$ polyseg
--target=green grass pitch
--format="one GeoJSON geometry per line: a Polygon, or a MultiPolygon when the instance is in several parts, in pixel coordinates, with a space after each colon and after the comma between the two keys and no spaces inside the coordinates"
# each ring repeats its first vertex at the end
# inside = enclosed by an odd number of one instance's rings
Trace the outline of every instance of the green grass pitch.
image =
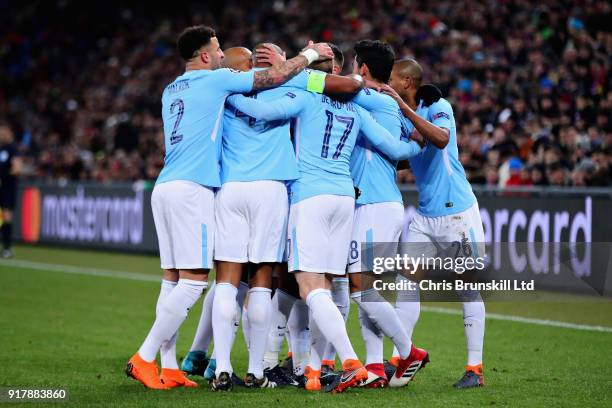
{"type": "MultiPolygon", "coordinates": [[[[157,257],[22,246],[15,248],[16,260],[0,262],[0,387],[61,388],[69,390],[69,402],[57,406],[195,407],[218,406],[299,407],[320,406],[384,407],[531,406],[603,407],[608,405],[612,383],[612,333],[556,327],[495,319],[486,320],[485,367],[486,388],[458,391],[450,386],[462,373],[466,353],[461,316],[424,310],[414,336],[415,343],[430,350],[432,361],[409,386],[401,389],[367,390],[354,389],[339,395],[312,393],[294,389],[256,390],[236,389],[230,393],[214,393],[200,377],[200,388],[165,391],[147,390],[123,374],[123,366],[144,338],[153,320],[160,273],[157,257]],[[127,272],[113,276],[92,276],[79,273],[84,267],[127,272]],[[73,265],[69,269],[59,265],[73,265]]],[[[609,299],[573,297],[570,302],[492,302],[486,305],[488,311],[500,314],[612,327],[612,303],[609,299]]],[[[179,359],[188,351],[201,309],[199,301],[181,330],[178,343],[179,359]]],[[[240,333],[231,358],[238,375],[244,375],[247,359],[243,338],[240,333]]],[[[352,305],[348,329],[358,354],[363,357],[364,350],[359,332],[356,307],[352,305]]],[[[23,406],[41,406],[32,402],[23,406]]]]}

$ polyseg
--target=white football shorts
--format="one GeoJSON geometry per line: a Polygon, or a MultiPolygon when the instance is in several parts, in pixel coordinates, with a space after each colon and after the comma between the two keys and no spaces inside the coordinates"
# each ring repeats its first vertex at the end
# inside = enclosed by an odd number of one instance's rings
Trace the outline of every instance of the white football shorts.
{"type": "Polygon", "coordinates": [[[214,211],[215,207],[215,194],[213,190],[194,182],[183,180],[174,180],[155,185],[151,199],[152,211],[158,238],[162,269],[211,269],[213,262],[213,249],[215,229],[214,211]]]}
{"type": "Polygon", "coordinates": [[[348,260],[348,273],[373,271],[374,258],[381,257],[394,257],[397,253],[398,245],[404,222],[404,207],[402,203],[396,202],[382,202],[362,205],[358,205],[355,210],[352,237],[348,260]]]}
{"type": "Polygon", "coordinates": [[[406,252],[409,256],[417,257],[423,255],[427,257],[441,256],[445,257],[484,258],[485,254],[485,242],[483,226],[477,202],[473,206],[458,214],[436,217],[427,217],[416,213],[408,227],[408,233],[403,239],[402,252],[406,252]]]}
{"type": "Polygon", "coordinates": [[[285,183],[280,181],[266,180],[243,182],[226,182],[217,193],[216,202],[216,209],[215,260],[242,263],[282,262],[284,254],[288,215],[288,195],[285,183]]]}
{"type": "Polygon", "coordinates": [[[290,205],[288,236],[287,242],[288,264],[289,271],[300,271],[341,275],[346,274],[346,265],[351,237],[355,202],[354,198],[349,196],[329,195],[317,195],[290,205]]]}

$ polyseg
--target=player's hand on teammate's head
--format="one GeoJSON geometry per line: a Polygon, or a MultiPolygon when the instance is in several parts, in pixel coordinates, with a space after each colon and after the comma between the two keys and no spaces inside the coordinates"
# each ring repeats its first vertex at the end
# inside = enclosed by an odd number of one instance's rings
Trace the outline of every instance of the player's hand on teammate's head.
{"type": "Polygon", "coordinates": [[[257,63],[265,63],[275,66],[285,61],[286,59],[285,52],[279,53],[277,49],[273,46],[269,44],[264,44],[255,50],[255,55],[257,63]]]}
{"type": "Polygon", "coordinates": [[[318,53],[319,57],[316,61],[319,62],[325,61],[333,59],[334,55],[333,51],[330,46],[326,43],[313,43],[313,41],[309,41],[305,49],[313,49],[318,53]]]}
{"type": "Polygon", "coordinates": [[[422,100],[423,102],[423,106],[427,107],[438,101],[442,96],[441,92],[435,85],[431,84],[424,84],[419,87],[415,96],[417,101],[422,100]]]}

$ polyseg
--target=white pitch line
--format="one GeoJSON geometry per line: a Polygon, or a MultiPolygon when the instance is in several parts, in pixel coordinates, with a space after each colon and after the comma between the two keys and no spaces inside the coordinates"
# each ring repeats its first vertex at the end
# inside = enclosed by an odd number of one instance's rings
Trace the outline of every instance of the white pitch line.
{"type": "MultiPolygon", "coordinates": [[[[530,318],[520,316],[508,315],[486,312],[486,320],[498,320],[516,322],[539,325],[553,327],[557,327],[564,328],[587,331],[592,331],[612,333],[612,327],[595,325],[578,324],[560,321],[544,319],[530,318]]],[[[421,306],[423,311],[445,314],[456,315],[462,315],[462,310],[440,307],[421,306]]]]}
{"type": "MultiPolygon", "coordinates": [[[[0,266],[9,266],[14,267],[81,275],[105,277],[125,279],[150,282],[160,282],[161,277],[152,276],[147,274],[91,268],[31,261],[10,259],[0,261],[0,266]]],[[[580,324],[552,320],[532,318],[494,313],[487,313],[486,318],[489,320],[498,320],[515,322],[545,326],[587,331],[594,331],[599,332],[612,333],[612,327],[604,326],[580,324]]],[[[422,306],[422,311],[453,315],[462,315],[462,311],[457,309],[427,306],[422,306]]]]}
{"type": "Polygon", "coordinates": [[[44,271],[61,272],[70,274],[107,277],[134,280],[138,281],[157,282],[161,282],[161,272],[159,276],[155,276],[146,274],[121,271],[109,270],[94,268],[74,266],[32,261],[8,259],[8,260],[0,260],[0,266],[6,266],[39,270],[44,271]]]}

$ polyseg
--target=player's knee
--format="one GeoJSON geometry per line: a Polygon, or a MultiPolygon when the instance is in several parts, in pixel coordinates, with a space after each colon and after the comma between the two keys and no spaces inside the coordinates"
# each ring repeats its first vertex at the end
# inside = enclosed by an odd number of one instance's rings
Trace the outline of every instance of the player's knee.
{"type": "Polygon", "coordinates": [[[353,293],[357,292],[362,290],[362,286],[361,277],[359,273],[349,274],[349,278],[350,292],[353,293]]]}
{"type": "Polygon", "coordinates": [[[177,269],[164,269],[163,272],[163,279],[172,282],[178,282],[179,278],[179,273],[177,269]]]}
{"type": "Polygon", "coordinates": [[[306,287],[304,286],[306,285],[300,285],[299,291],[299,295],[301,300],[306,301],[307,297],[311,290],[310,288],[306,287]]]}
{"type": "Polygon", "coordinates": [[[270,288],[272,283],[272,268],[268,269],[258,269],[256,273],[249,281],[250,285],[254,287],[261,287],[270,288]]]}

